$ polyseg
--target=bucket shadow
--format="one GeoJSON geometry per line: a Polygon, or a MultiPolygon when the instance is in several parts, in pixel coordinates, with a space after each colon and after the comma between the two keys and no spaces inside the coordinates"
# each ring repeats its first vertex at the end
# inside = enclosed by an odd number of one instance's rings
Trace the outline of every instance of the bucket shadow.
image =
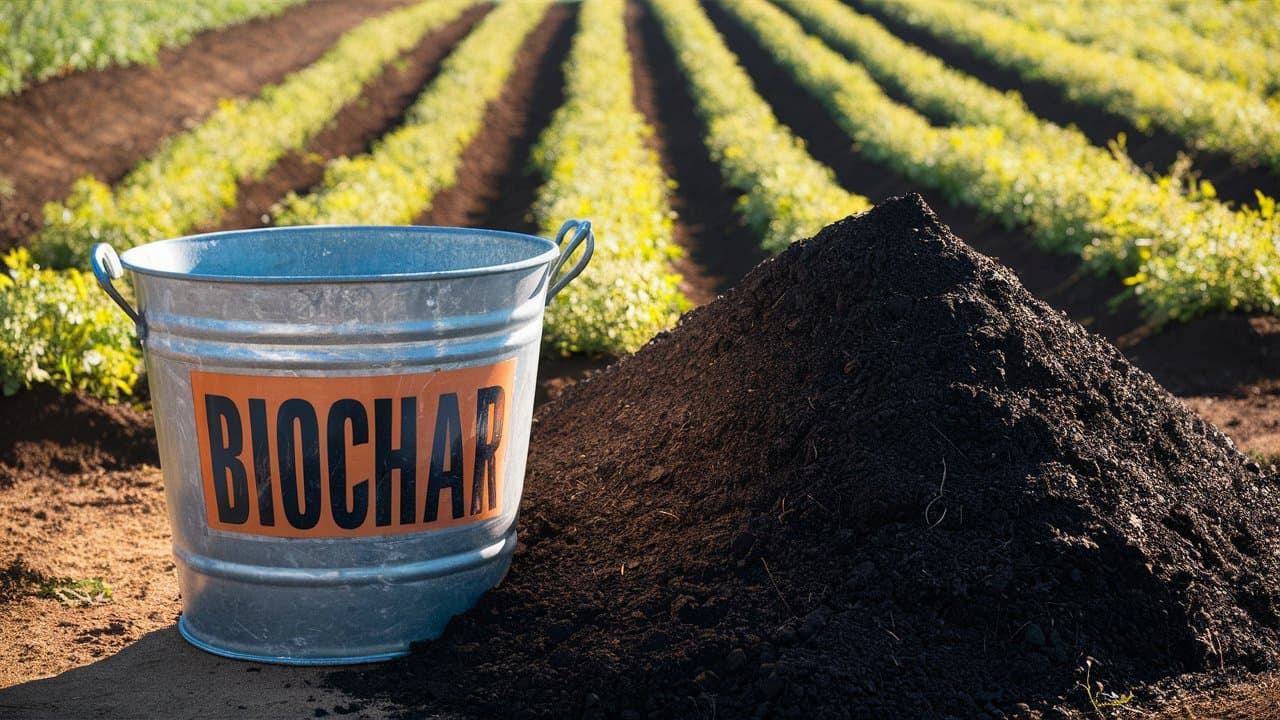
{"type": "Polygon", "coordinates": [[[325,668],[277,666],[226,659],[200,651],[183,640],[174,626],[151,632],[113,656],[54,676],[0,690],[0,718],[26,719],[82,717],[109,718],[157,718],[298,717],[337,713],[353,717],[381,717],[385,713],[366,702],[353,702],[342,692],[321,687],[325,668]]]}

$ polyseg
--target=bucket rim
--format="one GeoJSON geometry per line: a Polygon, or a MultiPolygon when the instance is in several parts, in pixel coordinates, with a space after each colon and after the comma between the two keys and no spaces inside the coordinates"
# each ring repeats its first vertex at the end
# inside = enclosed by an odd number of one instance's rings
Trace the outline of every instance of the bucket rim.
{"type": "Polygon", "coordinates": [[[448,226],[327,224],[238,229],[194,234],[154,241],[129,248],[119,255],[121,265],[134,273],[154,277],[203,282],[255,284],[292,284],[394,282],[458,278],[490,275],[535,268],[541,265],[549,265],[559,257],[560,249],[554,242],[544,237],[512,231],[448,226]],[[308,233],[323,231],[336,231],[366,233],[384,231],[454,235],[482,235],[530,241],[545,246],[542,252],[523,259],[501,264],[442,270],[429,270],[393,273],[336,275],[332,274],[283,275],[215,274],[186,272],[149,267],[134,260],[149,249],[169,245],[203,243],[233,236],[308,233]]]}

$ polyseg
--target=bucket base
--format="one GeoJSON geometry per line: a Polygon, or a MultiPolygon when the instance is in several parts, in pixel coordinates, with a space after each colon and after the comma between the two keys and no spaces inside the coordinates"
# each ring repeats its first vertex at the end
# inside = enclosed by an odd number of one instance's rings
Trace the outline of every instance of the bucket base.
{"type": "Polygon", "coordinates": [[[258,655],[220,648],[200,640],[189,631],[184,616],[178,618],[178,629],[183,639],[200,650],[219,656],[237,660],[258,662],[268,664],[299,666],[329,666],[383,662],[409,655],[410,651],[406,650],[361,656],[319,657],[295,657],[258,655]]]}
{"type": "MultiPolygon", "coordinates": [[[[439,638],[452,618],[469,610],[485,592],[499,584],[508,570],[518,540],[514,526],[493,543],[444,556],[398,564],[374,564],[366,559],[349,568],[296,568],[236,563],[194,554],[175,547],[175,558],[185,606],[179,621],[179,631],[186,640],[202,650],[228,658],[285,665],[335,665],[380,662],[407,655],[413,642],[439,638]]],[[[352,551],[350,544],[335,543],[329,554],[352,551]]]]}

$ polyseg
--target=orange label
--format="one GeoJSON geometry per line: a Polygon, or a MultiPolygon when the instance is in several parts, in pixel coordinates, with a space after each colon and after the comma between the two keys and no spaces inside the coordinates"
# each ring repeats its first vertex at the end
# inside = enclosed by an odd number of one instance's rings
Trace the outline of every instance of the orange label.
{"type": "Polygon", "coordinates": [[[193,371],[191,377],[208,527],[216,531],[277,537],[322,538],[373,536],[428,531],[497,517],[501,510],[506,454],[506,424],[509,416],[516,359],[488,366],[417,374],[350,377],[296,377],[223,374],[193,371]]]}

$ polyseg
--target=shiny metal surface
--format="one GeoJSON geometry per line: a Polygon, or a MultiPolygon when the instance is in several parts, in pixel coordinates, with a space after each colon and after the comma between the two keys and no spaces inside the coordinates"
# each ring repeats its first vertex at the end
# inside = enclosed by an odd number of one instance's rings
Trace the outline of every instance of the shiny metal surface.
{"type": "MultiPolygon", "coordinates": [[[[555,271],[581,243],[593,244],[588,222],[565,227],[576,231],[564,254],[549,240],[496,231],[405,227],[307,227],[238,231],[164,241],[129,249],[117,261],[131,272],[156,426],[184,610],[179,627],[186,638],[203,649],[235,658],[298,664],[329,664],[380,660],[406,653],[411,642],[438,637],[451,617],[465,610],[506,574],[516,542],[515,521],[523,484],[544,305],[555,271]],[[275,537],[211,529],[193,390],[193,373],[302,378],[405,376],[487,366],[515,359],[510,408],[503,429],[506,454],[499,515],[440,529],[358,537],[275,537]]],[[[120,274],[114,252],[95,248],[93,255],[98,280],[128,311],[132,310],[111,284],[120,274]]]]}

